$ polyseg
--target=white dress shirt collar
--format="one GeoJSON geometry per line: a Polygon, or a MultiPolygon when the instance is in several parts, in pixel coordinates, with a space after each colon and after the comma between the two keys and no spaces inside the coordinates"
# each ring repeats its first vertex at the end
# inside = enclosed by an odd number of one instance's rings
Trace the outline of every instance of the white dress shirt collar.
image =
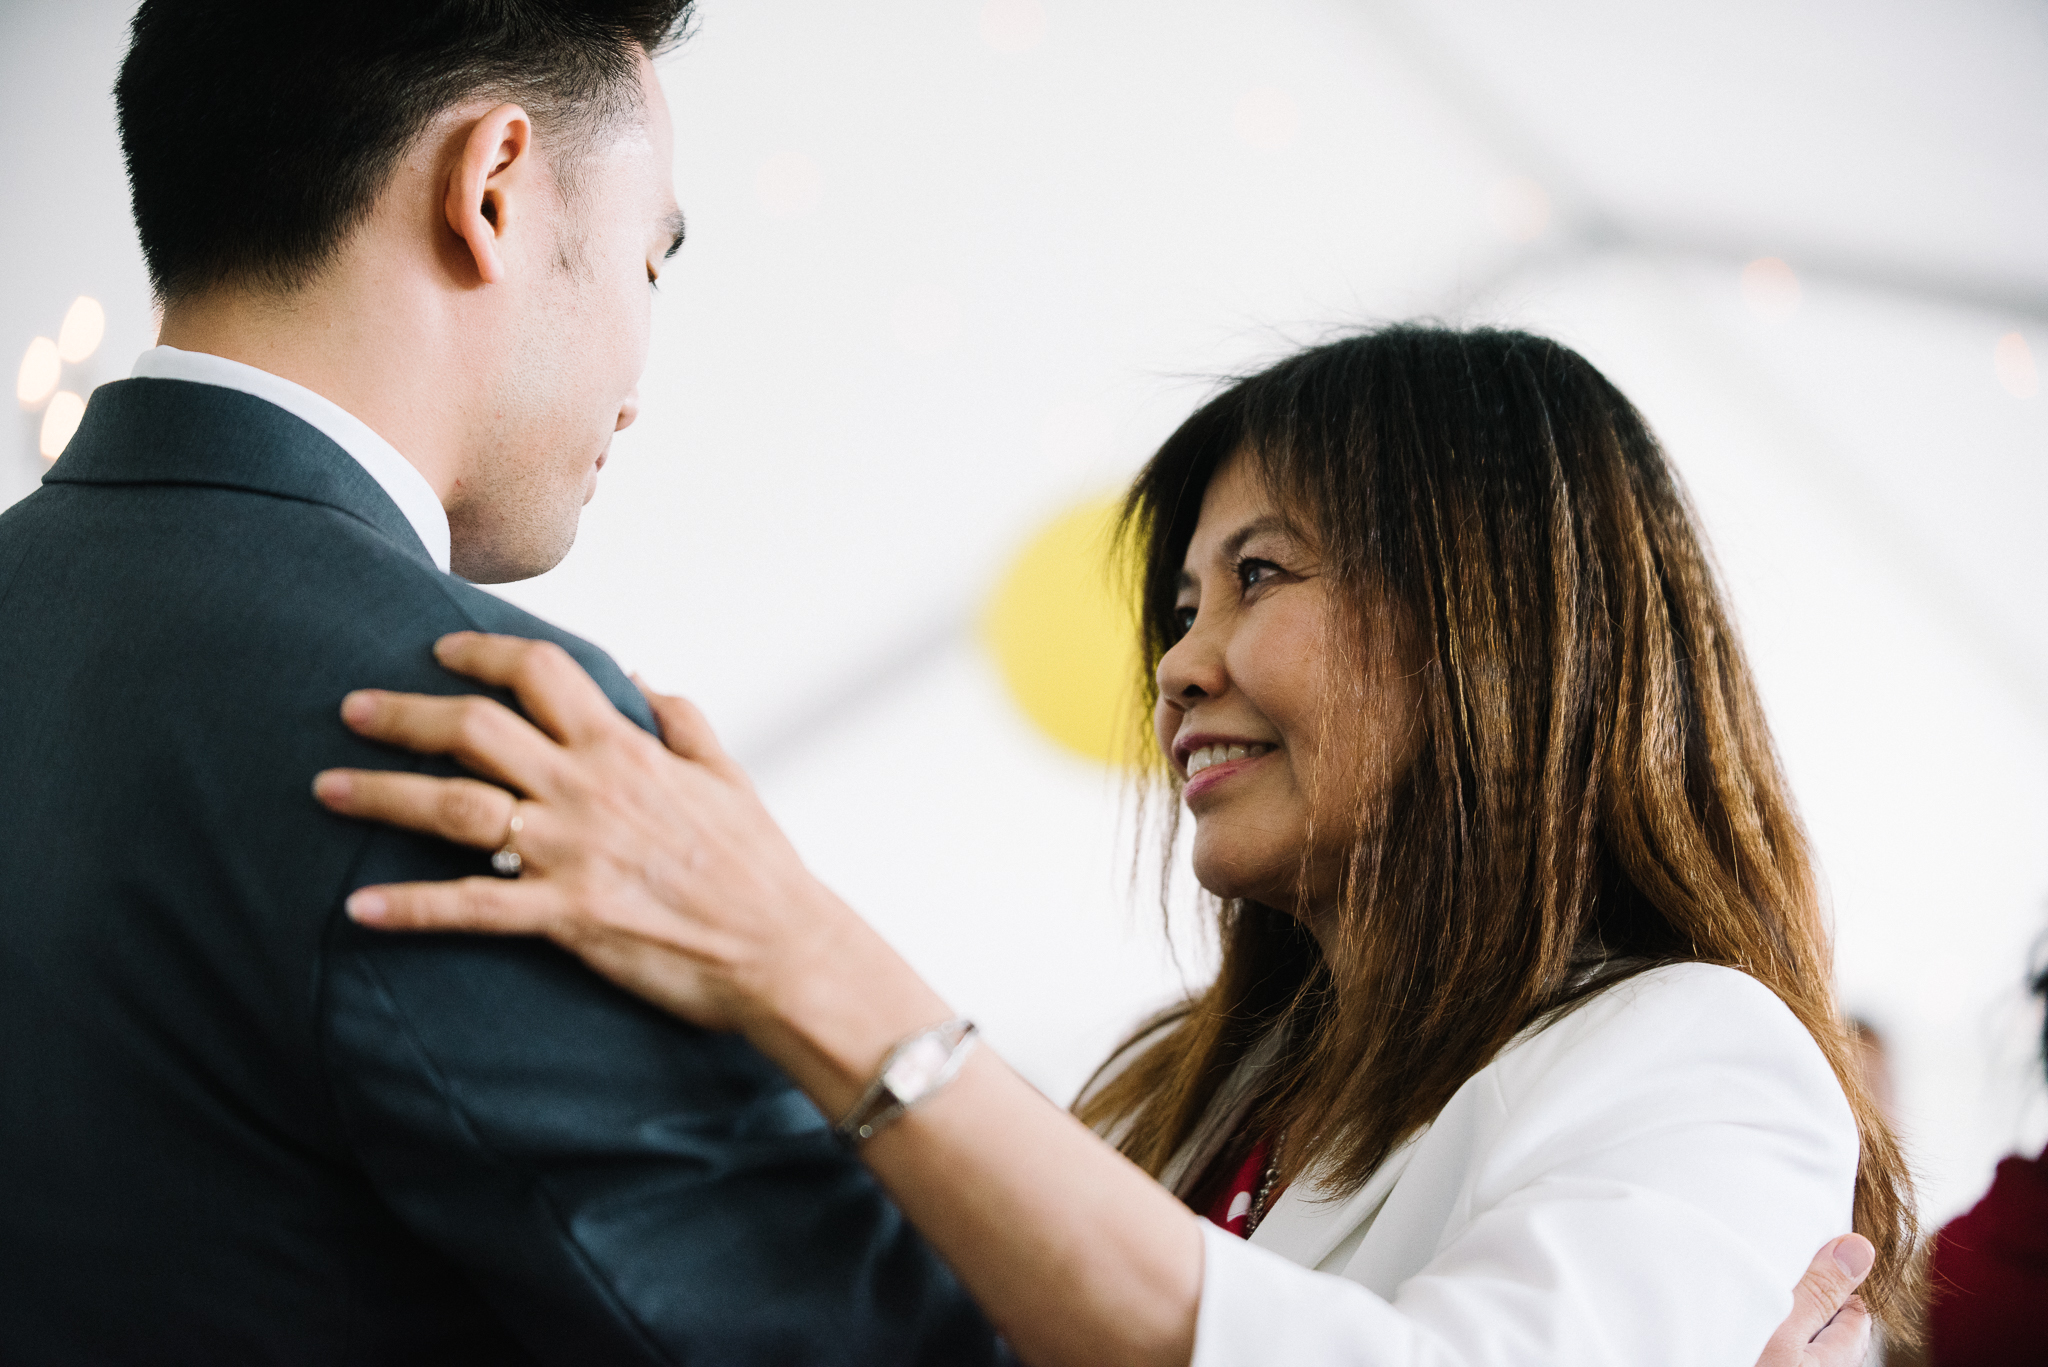
{"type": "Polygon", "coordinates": [[[450,570],[450,532],[446,513],[428,481],[402,454],[359,419],[330,400],[301,385],[255,367],[210,354],[159,346],[142,352],[131,373],[134,378],[170,379],[213,385],[240,391],[271,403],[308,423],[334,442],[370,474],[411,524],[436,566],[445,573],[450,570]]]}

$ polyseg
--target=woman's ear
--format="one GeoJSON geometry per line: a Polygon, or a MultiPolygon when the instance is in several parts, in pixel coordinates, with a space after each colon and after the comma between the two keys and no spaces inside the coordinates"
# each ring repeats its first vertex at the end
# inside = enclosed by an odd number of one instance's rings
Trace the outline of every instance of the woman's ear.
{"type": "Polygon", "coordinates": [[[522,107],[508,103],[489,110],[474,123],[449,174],[445,212],[450,227],[466,246],[482,283],[497,284],[507,277],[501,242],[512,227],[515,201],[533,179],[528,173],[534,162],[531,119],[522,107]]]}

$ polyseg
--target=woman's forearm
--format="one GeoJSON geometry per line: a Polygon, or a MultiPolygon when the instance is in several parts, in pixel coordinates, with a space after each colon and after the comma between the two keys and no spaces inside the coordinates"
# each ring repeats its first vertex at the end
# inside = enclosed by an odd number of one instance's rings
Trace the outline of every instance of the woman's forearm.
{"type": "MultiPolygon", "coordinates": [[[[946,1260],[1013,1347],[1034,1367],[1090,1367],[1126,1363],[1186,1365],[1191,1358],[1202,1277],[1202,1242],[1196,1216],[1142,1171],[1037,1091],[988,1049],[979,1049],[950,1084],[864,1144],[861,1156],[909,1219],[946,1260]]],[[[854,1106],[896,1041],[952,1015],[945,1003],[870,929],[841,904],[820,919],[832,925],[765,995],[771,1009],[748,1022],[747,1034],[834,1120],[854,1106]]]]}
{"type": "Polygon", "coordinates": [[[1192,1356],[1203,1269],[1203,1248],[1197,1218],[1150,1177],[1041,1095],[990,1051],[979,1051],[948,1089],[871,1141],[865,1159],[904,1212],[938,1249],[1024,1360],[1038,1367],[1139,1363],[1186,1367],[1192,1356]]]}

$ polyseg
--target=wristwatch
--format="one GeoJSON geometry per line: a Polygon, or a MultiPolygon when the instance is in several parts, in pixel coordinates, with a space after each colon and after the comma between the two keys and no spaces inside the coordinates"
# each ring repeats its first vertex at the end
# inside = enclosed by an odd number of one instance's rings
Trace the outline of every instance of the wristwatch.
{"type": "Polygon", "coordinates": [[[978,1040],[977,1026],[965,1018],[956,1018],[909,1035],[890,1051],[873,1081],[856,1104],[834,1128],[834,1136],[849,1147],[857,1147],[913,1107],[940,1091],[959,1071],[978,1040]]]}

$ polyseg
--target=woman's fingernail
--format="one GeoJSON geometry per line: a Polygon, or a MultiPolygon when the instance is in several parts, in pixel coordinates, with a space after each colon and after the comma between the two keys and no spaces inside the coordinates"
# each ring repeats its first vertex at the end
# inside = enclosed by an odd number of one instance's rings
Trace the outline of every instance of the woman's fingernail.
{"type": "Polygon", "coordinates": [[[346,912],[357,921],[371,922],[382,920],[388,909],[386,899],[378,892],[363,890],[350,895],[345,904],[346,912]]]}
{"type": "Polygon", "coordinates": [[[313,791],[316,797],[324,801],[335,802],[346,800],[349,794],[350,782],[348,775],[341,771],[322,771],[313,781],[313,791]]]}
{"type": "Polygon", "coordinates": [[[347,694],[343,701],[341,711],[345,721],[358,724],[368,721],[374,709],[374,698],[369,690],[360,690],[347,694]]]}
{"type": "Polygon", "coordinates": [[[1874,1261],[1875,1253],[1874,1247],[1866,1240],[1859,1236],[1847,1236],[1837,1241],[1833,1251],[1833,1256],[1839,1267],[1850,1277],[1860,1279],[1868,1273],[1874,1261]]]}

